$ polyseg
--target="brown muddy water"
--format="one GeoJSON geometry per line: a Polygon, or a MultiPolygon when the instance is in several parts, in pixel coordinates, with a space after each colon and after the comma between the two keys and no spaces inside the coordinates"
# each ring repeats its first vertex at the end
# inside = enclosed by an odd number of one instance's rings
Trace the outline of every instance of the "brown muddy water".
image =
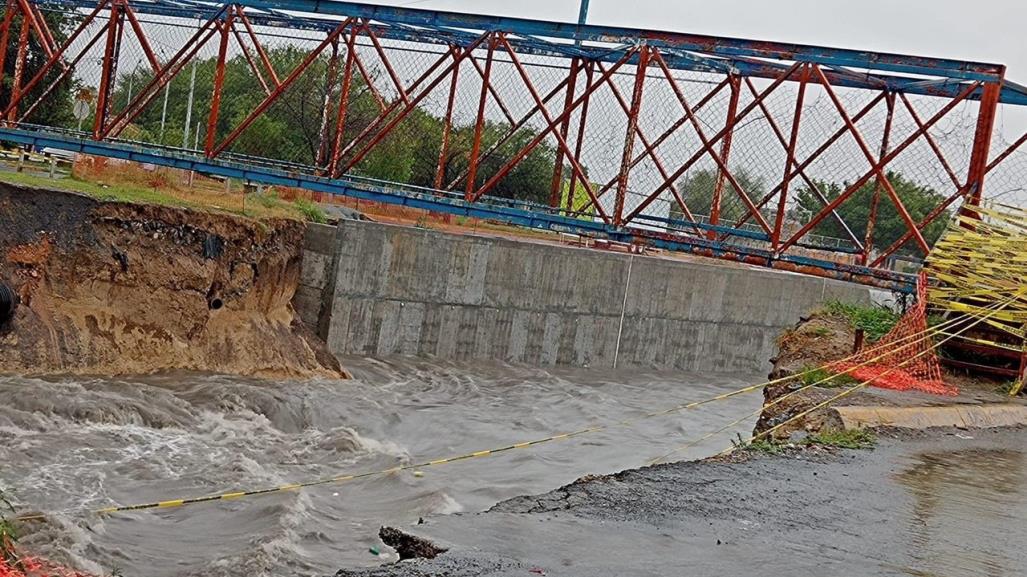
{"type": "MultiPolygon", "coordinates": [[[[0,485],[21,509],[50,513],[50,524],[29,527],[22,541],[33,551],[95,573],[153,577],[169,576],[318,575],[381,562],[367,550],[379,544],[376,534],[381,524],[410,527],[423,516],[481,511],[514,496],[547,491],[590,473],[608,473],[631,467],[759,408],[760,394],[749,394],[674,416],[651,419],[629,430],[619,429],[492,457],[426,469],[422,478],[407,472],[307,490],[175,509],[120,514],[106,518],[78,514],[79,510],[258,488],[460,454],[639,415],[654,409],[704,398],[761,380],[760,375],[710,376],[537,369],[343,359],[356,378],[351,381],[272,382],[215,375],[169,375],[135,378],[0,378],[0,485]]],[[[724,448],[735,434],[732,430],[678,457],[697,458],[724,448]]],[[[751,431],[749,421],[736,432],[751,431]]]]}

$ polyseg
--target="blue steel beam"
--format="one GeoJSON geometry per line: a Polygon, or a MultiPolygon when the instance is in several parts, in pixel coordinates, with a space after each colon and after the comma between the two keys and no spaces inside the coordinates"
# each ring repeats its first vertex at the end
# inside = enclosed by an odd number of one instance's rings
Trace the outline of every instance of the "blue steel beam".
{"type": "Polygon", "coordinates": [[[834,65],[906,74],[918,74],[976,81],[999,81],[1004,73],[1004,65],[918,56],[853,50],[799,44],[759,41],[614,26],[585,25],[521,18],[492,16],[403,7],[397,7],[329,0],[239,0],[241,6],[267,10],[284,10],[349,17],[362,17],[384,22],[396,22],[431,27],[447,27],[486,31],[500,31],[574,41],[627,44],[643,41],[656,46],[664,46],[723,56],[741,56],[834,65]]]}
{"type": "MultiPolygon", "coordinates": [[[[795,255],[774,256],[771,251],[702,238],[636,228],[618,228],[599,222],[571,217],[531,206],[525,211],[525,204],[494,199],[484,202],[468,202],[448,192],[357,178],[330,179],[272,166],[232,162],[208,158],[190,151],[166,147],[84,139],[68,133],[37,131],[14,128],[0,128],[0,140],[39,149],[50,148],[187,170],[263,184],[295,187],[312,191],[416,208],[442,213],[491,220],[513,225],[607,239],[628,244],[642,244],[668,250],[689,253],[866,284],[911,294],[916,283],[913,275],[795,255]]],[[[741,235],[744,231],[728,229],[732,234],[741,235]]]]}
{"type": "MultiPolygon", "coordinates": [[[[527,22],[573,28],[630,31],[639,36],[605,36],[594,31],[581,35],[585,39],[600,39],[605,44],[618,40],[627,40],[629,45],[645,38],[650,44],[664,48],[664,58],[670,67],[677,70],[719,73],[731,71],[745,76],[774,79],[794,60],[817,62],[827,67],[824,72],[835,87],[875,89],[953,99],[967,86],[967,78],[995,81],[1005,68],[997,65],[804,46],[648,31],[638,29],[585,26],[530,20],[447,13],[445,18],[427,18],[421,14],[436,12],[416,9],[388,9],[407,16],[414,12],[422,17],[389,20],[379,11],[385,7],[343,2],[323,2],[316,0],[290,0],[286,3],[310,3],[316,11],[305,15],[283,12],[274,1],[246,0],[239,4],[249,9],[247,15],[255,25],[326,31],[338,25],[338,18],[376,13],[373,29],[380,37],[401,41],[447,45],[463,44],[479,35],[471,30],[493,29],[471,25],[482,19],[500,22],[527,22]],[[712,40],[719,42],[669,42],[646,38],[645,34],[712,40]],[[737,45],[778,46],[772,51],[723,48],[737,45]],[[816,58],[817,50],[850,55],[845,58],[816,58]],[[911,68],[887,63],[903,58],[918,64],[911,68]],[[862,67],[891,74],[853,71],[849,67],[862,67]],[[935,78],[903,76],[899,72],[927,75],[935,78]],[[783,57],[787,47],[798,51],[789,58],[783,57]],[[312,17],[308,14],[331,15],[333,19],[312,17]],[[777,58],[777,62],[759,59],[755,54],[763,58],[777,58]],[[470,21],[462,21],[456,16],[467,16],[470,21]],[[354,13],[345,13],[344,8],[353,8],[354,13]],[[856,54],[866,59],[860,65],[856,54]],[[958,70],[974,72],[968,76],[958,70]]],[[[620,60],[624,50],[603,46],[583,46],[577,43],[555,42],[526,31],[497,28],[516,34],[508,39],[520,53],[561,58],[580,57],[610,63],[620,60]]],[[[222,4],[207,2],[170,3],[163,0],[136,0],[131,3],[137,13],[190,20],[208,17],[222,4]]],[[[1027,89],[1009,82],[1002,90],[999,102],[1027,106],[1027,89]]],[[[95,8],[96,0],[48,0],[39,6],[70,10],[95,8]]],[[[968,98],[979,101],[983,90],[978,90],[968,98]]]]}

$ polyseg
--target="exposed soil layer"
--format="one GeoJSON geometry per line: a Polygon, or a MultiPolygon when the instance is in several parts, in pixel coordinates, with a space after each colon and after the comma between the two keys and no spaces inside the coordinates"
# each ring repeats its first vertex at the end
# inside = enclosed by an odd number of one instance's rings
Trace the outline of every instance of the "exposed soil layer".
{"type": "Polygon", "coordinates": [[[12,320],[0,327],[0,371],[14,373],[140,374],[171,370],[191,370],[273,377],[344,376],[343,371],[321,342],[298,321],[290,303],[298,281],[304,225],[299,221],[250,219],[161,206],[105,202],[81,195],[0,184],[0,280],[18,292],[21,302],[12,320]]]}
{"type": "MultiPolygon", "coordinates": [[[[928,406],[954,404],[1005,403],[1010,399],[999,390],[1001,383],[989,378],[952,370],[942,364],[942,378],[945,383],[956,386],[961,393],[955,397],[935,395],[913,391],[898,391],[872,387],[863,388],[831,402],[830,406],[816,410],[775,430],[772,435],[779,440],[786,439],[797,431],[816,431],[833,428],[844,428],[832,406],[928,406]]],[[[846,318],[824,312],[816,312],[809,317],[802,319],[791,329],[783,333],[778,339],[779,353],[772,361],[773,365],[769,378],[773,380],[799,374],[810,368],[823,366],[852,354],[855,340],[855,330],[846,318]]],[[[757,421],[754,433],[760,433],[835,397],[853,384],[852,380],[839,382],[833,386],[805,386],[800,378],[764,388],[765,409],[757,421]]]]}

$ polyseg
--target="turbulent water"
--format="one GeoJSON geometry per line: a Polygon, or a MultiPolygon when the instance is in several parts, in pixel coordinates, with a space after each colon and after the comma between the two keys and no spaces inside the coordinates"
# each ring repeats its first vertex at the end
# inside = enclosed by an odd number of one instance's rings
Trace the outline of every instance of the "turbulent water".
{"type": "MultiPolygon", "coordinates": [[[[353,359],[345,364],[357,377],[350,381],[271,382],[212,375],[170,375],[132,379],[37,379],[0,376],[0,485],[22,511],[48,512],[50,523],[30,526],[22,541],[35,551],[95,573],[153,577],[180,575],[332,574],[339,567],[379,563],[371,553],[380,524],[410,525],[423,515],[483,510],[508,497],[549,490],[589,473],[606,473],[636,466],[759,408],[760,394],[744,395],[677,415],[648,420],[629,429],[620,428],[496,456],[425,469],[420,477],[410,471],[310,489],[233,501],[99,517],[77,513],[88,509],[258,488],[389,467],[510,444],[599,423],[609,423],[733,389],[760,380],[759,375],[738,377],[444,365],[425,362],[386,363],[353,359]]],[[[726,447],[736,431],[730,431],[695,446],[677,458],[698,457],[726,447]]],[[[737,429],[751,430],[753,418],[737,429]]]]}

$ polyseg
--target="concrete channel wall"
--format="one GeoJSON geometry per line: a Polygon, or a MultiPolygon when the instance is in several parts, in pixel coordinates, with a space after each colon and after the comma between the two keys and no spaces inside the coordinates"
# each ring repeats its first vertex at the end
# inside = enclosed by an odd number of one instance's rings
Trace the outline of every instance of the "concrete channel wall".
{"type": "Polygon", "coordinates": [[[535,242],[450,233],[360,221],[343,221],[339,227],[312,226],[307,234],[301,283],[294,303],[304,321],[317,328],[333,353],[371,356],[404,355],[430,356],[451,360],[494,360],[540,366],[636,367],[712,372],[768,371],[778,335],[821,302],[833,299],[869,303],[870,289],[855,284],[766,270],[615,253],[535,242]]]}

